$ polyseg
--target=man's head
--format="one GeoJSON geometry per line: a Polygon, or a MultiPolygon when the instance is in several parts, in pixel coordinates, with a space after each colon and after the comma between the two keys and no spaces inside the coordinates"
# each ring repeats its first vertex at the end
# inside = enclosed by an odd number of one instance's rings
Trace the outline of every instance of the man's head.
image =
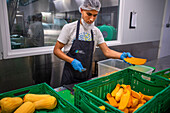
{"type": "Polygon", "coordinates": [[[82,16],[82,17],[87,24],[92,24],[95,20],[97,16],[97,15],[100,10],[101,5],[99,0],[84,0],[83,4],[79,7],[79,11],[81,12],[82,16]]]}

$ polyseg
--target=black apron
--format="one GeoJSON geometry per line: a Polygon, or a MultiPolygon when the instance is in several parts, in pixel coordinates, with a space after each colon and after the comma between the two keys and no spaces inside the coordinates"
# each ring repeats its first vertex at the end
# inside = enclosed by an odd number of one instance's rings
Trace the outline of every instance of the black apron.
{"type": "Polygon", "coordinates": [[[91,78],[92,76],[92,63],[93,53],[94,45],[93,36],[93,32],[91,29],[91,35],[92,41],[86,41],[78,40],[79,33],[80,21],[80,19],[77,24],[76,38],[73,42],[72,46],[70,50],[67,54],[69,56],[80,61],[83,67],[86,68],[86,71],[82,72],[77,71],[79,70],[74,70],[74,69],[70,63],[66,62],[65,63],[63,71],[61,85],[65,85],[77,83],[85,81],[91,78]]]}

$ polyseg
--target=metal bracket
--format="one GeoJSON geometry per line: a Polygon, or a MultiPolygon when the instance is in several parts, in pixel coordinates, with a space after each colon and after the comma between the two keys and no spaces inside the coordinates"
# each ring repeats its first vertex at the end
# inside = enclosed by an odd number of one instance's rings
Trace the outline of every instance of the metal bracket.
{"type": "Polygon", "coordinates": [[[167,24],[166,25],[167,29],[168,28],[170,27],[170,17],[169,15],[169,20],[167,24]]]}
{"type": "Polygon", "coordinates": [[[1,52],[1,56],[0,60],[4,58],[3,56],[3,52],[1,52]]]}

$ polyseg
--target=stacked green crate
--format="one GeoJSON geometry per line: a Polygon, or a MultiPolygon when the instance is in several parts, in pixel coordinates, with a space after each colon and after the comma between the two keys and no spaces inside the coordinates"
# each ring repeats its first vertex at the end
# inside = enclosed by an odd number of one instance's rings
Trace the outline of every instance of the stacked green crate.
{"type": "Polygon", "coordinates": [[[153,75],[156,75],[167,78],[168,79],[170,79],[170,68],[166,68],[168,69],[163,70],[153,73],[153,75]]]}
{"type": "Polygon", "coordinates": [[[103,24],[105,25],[100,26],[96,26],[99,28],[102,33],[104,37],[105,42],[106,41],[110,41],[118,39],[117,38],[117,31],[113,26],[107,25],[103,24]]]}

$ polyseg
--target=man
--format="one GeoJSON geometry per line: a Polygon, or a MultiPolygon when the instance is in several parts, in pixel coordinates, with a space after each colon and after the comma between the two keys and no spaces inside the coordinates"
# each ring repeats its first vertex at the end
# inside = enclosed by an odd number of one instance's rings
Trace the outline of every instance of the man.
{"type": "Polygon", "coordinates": [[[129,54],[131,53],[126,53],[124,52],[122,53],[109,49],[105,42],[102,34],[98,28],[94,26],[94,22],[97,16],[101,6],[99,0],[85,0],[83,4],[79,7],[79,11],[81,12],[81,19],[79,20],[65,25],[62,30],[59,36],[54,49],[54,54],[58,57],[66,61],[65,64],[62,77],[61,85],[65,85],[82,82],[91,78],[92,76],[91,72],[92,70],[92,61],[94,50],[95,50],[96,46],[99,46],[105,56],[109,58],[119,58],[123,60],[124,58],[129,57],[133,57],[129,54]],[[66,54],[60,50],[64,47],[65,51],[70,51],[66,54]]]}
{"type": "Polygon", "coordinates": [[[38,14],[33,16],[32,17],[33,24],[32,22],[29,26],[28,33],[30,37],[30,39],[28,41],[29,46],[34,47],[40,47],[44,46],[44,34],[42,22],[42,14],[38,14]]]}

